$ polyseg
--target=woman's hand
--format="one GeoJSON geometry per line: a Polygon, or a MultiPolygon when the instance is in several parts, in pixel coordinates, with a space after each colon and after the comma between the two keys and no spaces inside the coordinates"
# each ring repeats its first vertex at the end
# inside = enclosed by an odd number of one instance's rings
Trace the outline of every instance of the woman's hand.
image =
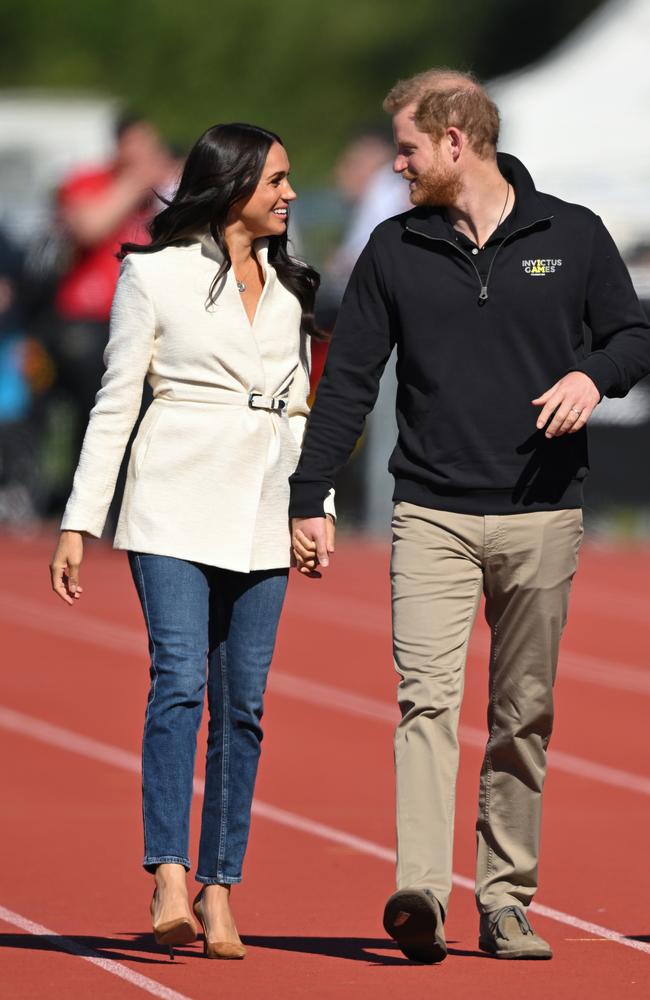
{"type": "Polygon", "coordinates": [[[335,551],[335,542],[336,524],[334,518],[329,513],[324,518],[292,519],[292,547],[293,563],[302,574],[317,578],[321,576],[317,569],[319,565],[325,567],[329,566],[329,555],[335,551]]]}
{"type": "Polygon", "coordinates": [[[50,565],[51,580],[52,588],[57,595],[69,605],[73,605],[81,596],[83,589],[79,584],[79,571],[83,556],[83,537],[81,532],[73,531],[62,531],[50,565]]]}

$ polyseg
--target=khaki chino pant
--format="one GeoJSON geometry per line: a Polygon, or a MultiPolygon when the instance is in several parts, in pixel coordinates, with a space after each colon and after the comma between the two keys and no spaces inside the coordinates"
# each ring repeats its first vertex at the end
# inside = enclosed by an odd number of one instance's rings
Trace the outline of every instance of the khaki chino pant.
{"type": "Polygon", "coordinates": [[[446,912],[451,885],[455,790],[459,754],[457,732],[468,643],[482,591],[486,598],[486,616],[492,635],[489,675],[488,739],[480,779],[476,896],[480,911],[489,912],[508,905],[528,906],[536,892],[543,783],[546,769],[546,753],[553,723],[553,689],[561,634],[566,621],[570,589],[583,530],[581,510],[568,510],[489,516],[449,513],[400,502],[394,508],[391,570],[395,667],[400,677],[398,696],[402,718],[394,735],[397,793],[398,887],[430,888],[446,912]]]}

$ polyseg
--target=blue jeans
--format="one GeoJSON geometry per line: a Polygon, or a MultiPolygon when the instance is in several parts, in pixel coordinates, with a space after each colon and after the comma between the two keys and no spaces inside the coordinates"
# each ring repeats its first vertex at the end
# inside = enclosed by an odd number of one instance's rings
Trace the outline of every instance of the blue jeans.
{"type": "Polygon", "coordinates": [[[143,610],[149,638],[151,684],[145,720],[142,761],[145,868],[153,872],[159,863],[180,863],[189,871],[188,839],[197,735],[201,719],[206,686],[209,714],[206,773],[197,881],[206,884],[240,882],[250,823],[250,813],[262,738],[263,696],[289,573],[286,569],[240,573],[159,555],[128,553],[131,570],[143,610]]]}

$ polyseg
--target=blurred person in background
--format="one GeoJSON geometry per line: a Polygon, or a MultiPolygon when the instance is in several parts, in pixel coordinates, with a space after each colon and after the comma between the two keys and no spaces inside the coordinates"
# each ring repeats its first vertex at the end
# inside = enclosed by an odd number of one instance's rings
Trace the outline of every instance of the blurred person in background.
{"type": "Polygon", "coordinates": [[[390,138],[382,129],[363,130],[346,146],[335,165],[334,174],[337,187],[351,207],[350,221],[344,233],[342,241],[328,265],[328,276],[338,290],[340,298],[354,266],[375,227],[387,218],[406,210],[409,203],[408,192],[401,179],[392,169],[393,150],[390,138]]]}
{"type": "MultiPolygon", "coordinates": [[[[151,680],[143,742],[144,867],[156,878],[151,913],[156,941],[169,947],[192,941],[197,933],[187,894],[189,822],[197,736],[207,684],[209,721],[205,787],[197,880],[203,887],[192,907],[204,929],[207,957],[237,959],[245,954],[230,907],[230,886],[241,882],[262,733],[263,697],[286,587],[290,557],[288,477],[296,465],[308,411],[310,340],[317,332],[313,315],[318,273],[287,253],[288,214],[295,195],[290,183],[288,156],[278,136],[253,125],[233,124],[210,127],[189,153],[179,187],[169,205],[153,220],[149,245],[128,243],[113,305],[106,371],[88,427],[51,570],[52,588],[70,606],[80,599],[79,571],[85,534],[100,536],[122,458],[140,406],[143,380],[146,375],[155,395],[132,448],[115,546],[127,550],[148,633],[151,656],[151,680]]],[[[328,516],[329,545],[333,546],[333,518],[328,516]]]]}
{"type": "Polygon", "coordinates": [[[110,309],[120,269],[117,254],[122,242],[147,240],[147,226],[156,210],[155,188],[169,186],[170,158],[154,127],[140,116],[129,113],[121,116],[116,125],[116,148],[113,162],[99,168],[78,170],[65,180],[57,195],[57,216],[63,235],[68,265],[61,278],[54,299],[54,335],[48,342],[57,368],[58,384],[74,408],[74,429],[71,449],[73,462],[77,459],[89,413],[99,387],[103,370],[103,355],[108,339],[110,309]]]}
{"type": "Polygon", "coordinates": [[[398,440],[389,465],[395,477],[392,562],[393,646],[402,719],[394,735],[397,788],[397,890],[386,903],[383,926],[410,959],[438,963],[448,954],[443,928],[451,888],[455,785],[458,762],[457,730],[468,640],[483,591],[492,639],[487,744],[480,782],[476,883],[480,948],[499,959],[552,958],[550,946],[532,929],[526,913],[537,889],[542,796],[554,712],[553,683],[582,533],[583,482],[588,468],[586,424],[602,396],[623,397],[650,369],[650,328],[611,236],[594,212],[539,192],[522,162],[497,150],[500,114],[486,92],[470,75],[431,70],[396,85],[386,99],[398,149],[393,169],[408,181],[413,210],[380,224],[359,260],[345,294],[291,490],[294,548],[301,571],[309,575],[330,562],[321,506],[352,449],[376,397],[381,373],[396,344],[398,357],[398,440]],[[591,350],[585,342],[584,321],[591,331],[591,350]]]}
{"type": "Polygon", "coordinates": [[[22,256],[0,229],[0,523],[24,526],[35,519],[38,513],[38,438],[32,418],[33,412],[32,388],[30,382],[30,363],[32,359],[32,345],[25,333],[21,294],[22,256]]]}

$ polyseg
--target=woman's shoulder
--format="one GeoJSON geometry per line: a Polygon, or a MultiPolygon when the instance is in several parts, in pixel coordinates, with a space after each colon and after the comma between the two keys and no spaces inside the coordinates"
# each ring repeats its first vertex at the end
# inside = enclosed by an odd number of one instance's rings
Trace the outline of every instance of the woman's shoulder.
{"type": "Polygon", "coordinates": [[[200,244],[187,242],[171,245],[156,251],[132,252],[127,254],[122,263],[122,273],[129,273],[148,282],[165,281],[171,272],[178,274],[179,267],[182,267],[185,262],[190,263],[195,256],[200,244]]]}
{"type": "Polygon", "coordinates": [[[165,266],[171,260],[175,261],[197,251],[201,244],[197,241],[183,241],[155,250],[145,250],[138,252],[130,252],[124,257],[123,264],[145,270],[153,270],[165,266]]]}

